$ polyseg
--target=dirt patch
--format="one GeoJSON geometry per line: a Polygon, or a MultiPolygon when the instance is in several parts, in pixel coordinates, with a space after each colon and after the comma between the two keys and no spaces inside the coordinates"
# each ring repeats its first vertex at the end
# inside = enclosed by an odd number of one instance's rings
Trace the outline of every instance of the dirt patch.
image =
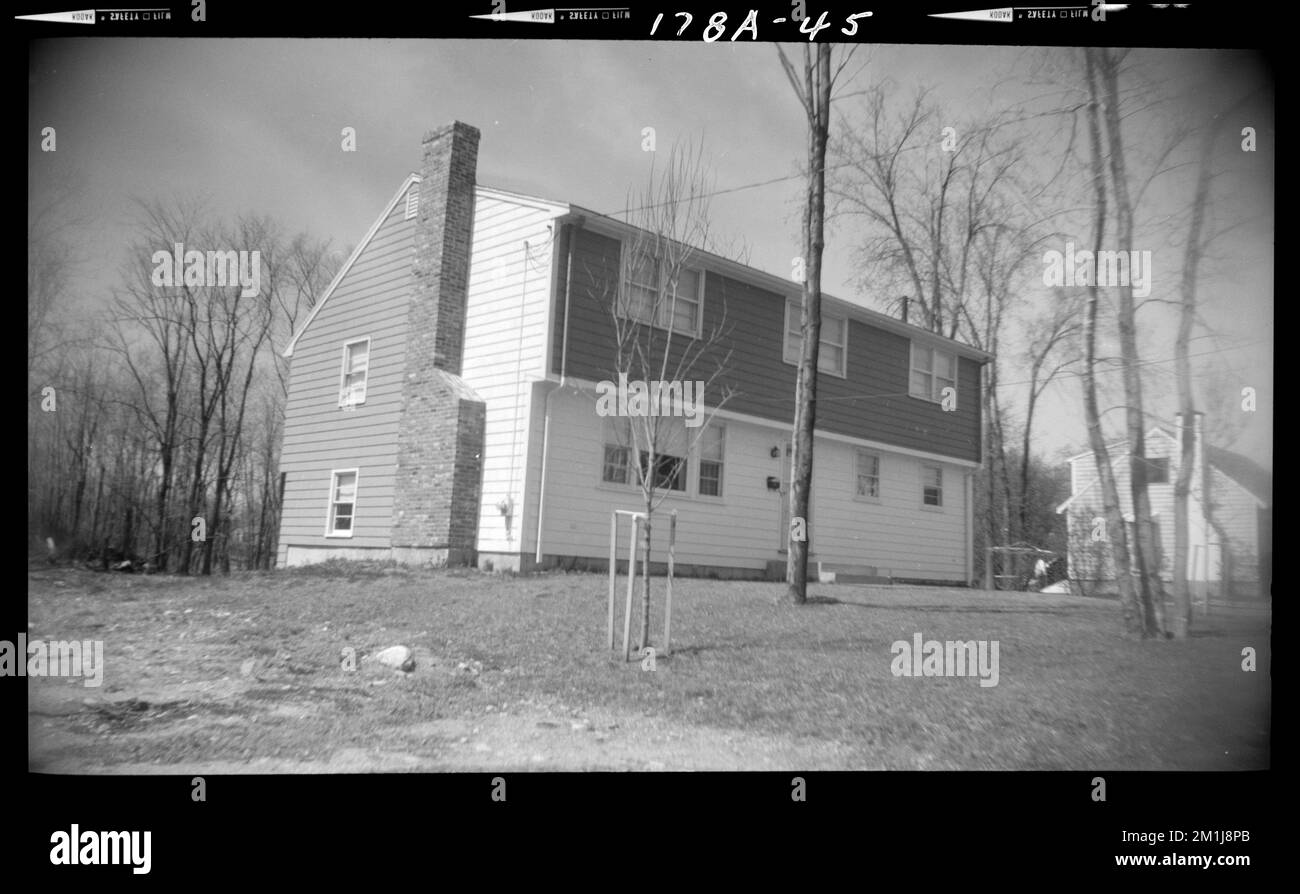
{"type": "Polygon", "coordinates": [[[381,568],[242,574],[210,579],[98,574],[59,568],[29,574],[29,639],[103,641],[102,687],[74,678],[28,677],[29,769],[76,773],[195,773],[628,770],[949,769],[1249,769],[1269,766],[1270,691],[1268,673],[1242,674],[1240,648],[1255,646],[1261,670],[1269,666],[1268,614],[1223,615],[1197,628],[1204,635],[1175,644],[1125,640],[1116,606],[1076,597],[877,587],[824,587],[813,609],[783,604],[780,585],[684,580],[674,592],[674,649],[652,665],[624,661],[605,650],[604,576],[571,574],[526,578],[381,568]],[[1002,643],[1001,683],[985,690],[968,679],[903,678],[891,674],[891,643],[918,631],[937,639],[995,638],[1002,643]],[[372,656],[397,643],[412,650],[416,669],[406,674],[381,665],[372,656]]]}

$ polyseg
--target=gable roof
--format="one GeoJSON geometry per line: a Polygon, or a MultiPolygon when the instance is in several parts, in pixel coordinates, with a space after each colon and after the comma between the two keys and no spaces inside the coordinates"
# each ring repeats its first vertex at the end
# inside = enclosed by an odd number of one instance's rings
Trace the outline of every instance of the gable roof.
{"type": "MultiPolygon", "coordinates": [[[[1263,506],[1270,504],[1272,496],[1272,483],[1271,474],[1256,462],[1241,454],[1206,443],[1203,447],[1207,464],[1245,489],[1263,506]]],[[[1079,497],[1088,492],[1101,480],[1095,476],[1081,491],[1074,493],[1055,509],[1056,514],[1063,512],[1079,497]]],[[[1107,446],[1109,450],[1120,451],[1110,455],[1112,464],[1128,455],[1126,439],[1107,446]]],[[[1176,443],[1176,438],[1160,427],[1156,427],[1146,434],[1148,438],[1160,433],[1176,443]]],[[[1090,450],[1071,456],[1066,462],[1071,464],[1080,459],[1093,456],[1090,450]]]]}
{"type": "MultiPolygon", "coordinates": [[[[909,337],[915,337],[949,348],[956,354],[984,363],[993,360],[993,355],[975,347],[832,295],[822,290],[822,299],[832,310],[852,319],[909,337]]],[[[411,173],[406,179],[350,255],[289,342],[282,354],[286,359],[291,358],[298,342],[399,202],[403,200],[411,186],[422,181],[420,173],[411,173]]],[[[600,221],[608,229],[630,231],[638,228],[616,218],[571,204],[508,190],[475,184],[475,197],[485,196],[528,206],[545,211],[556,217],[573,216],[600,221]]],[[[730,274],[764,288],[788,295],[790,291],[790,282],[777,276],[706,250],[695,248],[698,253],[708,258],[711,265],[730,274]]]]}
{"type": "MultiPolygon", "coordinates": [[[[1124,438],[1107,445],[1107,451],[1120,451],[1120,453],[1112,457],[1112,461],[1127,454],[1128,439],[1124,438]]],[[[1156,426],[1146,433],[1146,438],[1150,439],[1160,434],[1171,441],[1176,443],[1176,438],[1160,426],[1156,426]]],[[[1065,463],[1072,463],[1076,461],[1093,455],[1090,448],[1066,459],[1065,463]]]]}
{"type": "Polygon", "coordinates": [[[1267,504],[1271,502],[1272,494],[1272,485],[1271,474],[1246,456],[1232,451],[1206,444],[1205,448],[1206,458],[1210,465],[1248,491],[1262,503],[1267,504]]]}
{"type": "Polygon", "coordinates": [[[306,318],[291,338],[282,355],[286,359],[292,358],[297,342],[319,313],[336,289],[396,206],[405,196],[413,183],[419,182],[419,175],[410,174],[357,245],[347,260],[340,268],[320,298],[313,307],[306,318]]]}
{"type": "MultiPolygon", "coordinates": [[[[372,240],[399,202],[403,201],[412,186],[422,181],[421,174],[411,172],[360,241],[291,339],[282,354],[286,359],[291,358],[298,341],[334,293],[340,283],[372,240]]],[[[529,206],[550,212],[558,216],[569,210],[567,205],[535,197],[475,184],[475,197],[486,196],[529,206]]]]}

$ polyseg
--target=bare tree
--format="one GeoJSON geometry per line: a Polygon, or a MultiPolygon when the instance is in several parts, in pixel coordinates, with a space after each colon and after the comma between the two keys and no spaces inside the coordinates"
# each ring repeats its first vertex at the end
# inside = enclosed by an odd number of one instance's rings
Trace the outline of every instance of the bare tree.
{"type": "Polygon", "coordinates": [[[1058,289],[1054,294],[1046,314],[1029,326],[1027,356],[1029,371],[1025,419],[1022,436],[1019,475],[1019,536],[1025,538],[1032,506],[1028,499],[1031,461],[1031,436],[1037,403],[1042,394],[1062,372],[1075,362],[1075,357],[1061,356],[1062,350],[1079,331],[1078,305],[1058,289]]]}
{"type": "Polygon", "coordinates": [[[68,334],[61,318],[69,309],[67,305],[72,281],[78,267],[84,260],[78,235],[87,222],[80,210],[84,191],[76,178],[64,178],[32,194],[28,210],[27,275],[28,304],[27,325],[28,376],[32,375],[55,355],[69,356],[63,348],[85,340],[68,334]]]}
{"type": "MultiPolygon", "coordinates": [[[[263,348],[270,336],[274,309],[277,303],[274,277],[258,277],[263,289],[257,295],[245,296],[240,286],[213,289],[209,318],[218,320],[222,350],[216,355],[217,429],[217,448],[212,517],[213,535],[205,544],[201,573],[208,575],[212,569],[214,548],[218,537],[225,537],[223,510],[233,509],[234,481],[233,470],[244,449],[244,424],[250,393],[263,348]]],[[[279,261],[277,248],[279,240],[270,222],[263,219],[245,219],[238,223],[232,242],[252,250],[258,245],[259,263],[273,271],[279,261]]],[[[229,570],[229,543],[223,539],[224,570],[229,570]]],[[[209,324],[209,333],[218,327],[209,324]]]]}
{"type": "Polygon", "coordinates": [[[834,84],[851,60],[855,48],[847,49],[832,72],[831,46],[821,43],[814,48],[804,44],[801,75],[778,44],[778,56],[792,88],[803,109],[808,127],[807,162],[802,228],[804,270],[801,307],[801,349],[797,373],[790,497],[790,527],[787,558],[787,599],[796,605],[806,603],[807,567],[812,533],[807,522],[812,483],[816,401],[821,324],[821,271],[825,237],[826,156],[830,130],[830,111],[834,84]]]}
{"type": "MultiPolygon", "coordinates": [[[[1192,332],[1197,320],[1197,296],[1200,265],[1207,241],[1206,224],[1212,182],[1215,145],[1229,114],[1245,102],[1248,97],[1242,97],[1213,116],[1202,131],[1197,157],[1197,171],[1190,211],[1190,217],[1180,282],[1179,323],[1175,345],[1175,370],[1179,410],[1184,423],[1180,447],[1180,460],[1174,484],[1175,516],[1173,586],[1173,615],[1169,627],[1172,637],[1180,639],[1188,637],[1192,621],[1192,606],[1188,572],[1190,491],[1195,470],[1194,416],[1196,408],[1193,392],[1190,352],[1192,332]]],[[[1240,414],[1226,413],[1227,419],[1238,419],[1240,414]]]]}
{"type": "Polygon", "coordinates": [[[734,390],[721,381],[731,367],[730,329],[724,301],[721,313],[707,322],[703,317],[702,281],[696,266],[697,252],[715,247],[710,229],[707,173],[701,146],[674,144],[662,173],[656,174],[653,160],[647,183],[630,203],[624,221],[636,229],[621,253],[619,284],[612,301],[604,297],[616,338],[615,375],[622,380],[646,385],[644,412],[629,413],[616,429],[621,458],[641,490],[644,518],[640,548],[643,575],[641,591],[639,650],[648,644],[651,601],[649,572],[655,512],[686,478],[688,458],[708,433],[714,413],[732,397],[734,390]],[[706,394],[712,398],[706,417],[697,426],[679,425],[674,413],[690,409],[682,403],[692,397],[696,412],[703,412],[706,394]]]}
{"type": "MultiPolygon", "coordinates": [[[[1130,634],[1145,635],[1146,626],[1130,572],[1128,541],[1113,469],[1101,422],[1096,380],[1097,358],[1096,347],[1100,294],[1095,276],[1088,282],[1084,329],[1085,350],[1082,383],[1089,442],[1099,479],[1106,525],[1106,541],[1109,545],[1126,626],[1130,634]]],[[[1102,141],[1101,98],[1098,82],[1100,75],[1094,49],[1084,50],[1085,74],[1088,96],[1086,116],[1092,186],[1094,195],[1093,240],[1093,257],[1102,248],[1108,214],[1107,203],[1108,192],[1102,141]]]]}
{"type": "MultiPolygon", "coordinates": [[[[1134,536],[1132,554],[1135,560],[1144,636],[1164,636],[1164,595],[1159,570],[1147,478],[1149,465],[1145,455],[1143,392],[1137,343],[1136,314],[1131,277],[1123,277],[1117,288],[1119,298],[1117,312],[1125,397],[1125,413],[1129,452],[1131,501],[1134,518],[1134,536]]],[[[1114,192],[1118,242],[1124,252],[1134,246],[1134,202],[1130,194],[1125,149],[1121,127],[1119,80],[1120,57],[1105,48],[1093,48],[1094,70],[1104,88],[1103,110],[1111,182],[1114,192]]]]}
{"type": "Polygon", "coordinates": [[[121,290],[114,294],[110,340],[135,389],[129,400],[152,436],[159,472],[151,522],[153,530],[153,556],[160,568],[166,568],[178,533],[169,514],[170,500],[175,482],[191,356],[186,319],[191,298],[183,288],[157,286],[153,283],[154,255],[156,248],[190,241],[202,206],[187,200],[169,207],[157,202],[139,202],[139,232],[128,248],[121,290]]]}

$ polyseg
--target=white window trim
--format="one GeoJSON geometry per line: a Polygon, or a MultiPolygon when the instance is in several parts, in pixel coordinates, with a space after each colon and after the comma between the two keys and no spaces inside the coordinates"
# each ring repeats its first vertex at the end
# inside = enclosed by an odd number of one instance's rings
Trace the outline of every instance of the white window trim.
{"type": "MultiPolygon", "coordinates": [[[[633,320],[640,325],[652,326],[653,328],[694,339],[701,337],[706,288],[705,281],[707,274],[705,269],[690,265],[682,265],[682,269],[692,271],[697,275],[698,291],[693,332],[687,332],[673,327],[661,325],[657,322],[633,320]]],[[[620,242],[619,287],[617,312],[620,319],[633,319],[624,312],[626,306],[625,297],[625,290],[629,281],[624,274],[626,269],[624,253],[627,249],[627,242],[620,242]]],[[[671,299],[666,299],[665,309],[671,305],[671,299]]]]}
{"type": "Polygon", "coordinates": [[[353,406],[359,406],[364,404],[367,398],[369,373],[371,368],[371,337],[367,336],[345,340],[342,351],[338,392],[338,407],[345,407],[344,393],[346,385],[348,363],[348,350],[351,346],[364,342],[366,346],[367,363],[365,376],[361,389],[361,398],[353,402],[353,406]]]}
{"type": "MultiPolygon", "coordinates": [[[[601,419],[600,460],[596,481],[597,489],[624,491],[642,493],[642,489],[637,480],[637,471],[640,461],[640,452],[634,443],[620,444],[616,436],[613,441],[606,440],[605,417],[597,417],[601,419]],[[605,465],[605,449],[609,446],[618,446],[628,451],[628,480],[622,483],[604,479],[605,465]]],[[[689,447],[682,458],[687,463],[685,486],[681,489],[655,487],[655,495],[667,495],[672,498],[681,498],[690,499],[698,496],[698,476],[697,447],[689,447]],[[692,475],[692,465],[696,469],[692,475]]],[[[706,499],[720,501],[722,497],[705,496],[706,499]]],[[[623,420],[628,417],[610,417],[616,420],[623,420]]],[[[724,471],[725,469],[725,440],[724,442],[724,471]]],[[[723,482],[724,494],[726,485],[725,478],[723,482]]]]}
{"type": "MultiPolygon", "coordinates": [[[[819,372],[841,378],[847,378],[847,361],[849,350],[849,317],[839,314],[822,311],[822,318],[832,317],[842,322],[843,345],[828,342],[834,347],[841,347],[841,361],[839,370],[821,368],[823,354],[819,351],[819,372]]],[[[782,358],[784,363],[798,367],[799,359],[797,353],[792,357],[788,347],[788,334],[799,327],[791,325],[791,312],[802,313],[802,306],[800,301],[787,297],[785,301],[784,323],[782,333],[782,358]]],[[[822,341],[826,341],[823,336],[822,341]]]]}
{"type": "Polygon", "coordinates": [[[909,363],[907,380],[909,397],[933,403],[942,403],[942,394],[936,397],[934,393],[936,384],[939,380],[934,371],[934,355],[940,353],[951,357],[953,377],[951,387],[957,390],[959,379],[959,356],[954,352],[913,340],[911,340],[909,350],[909,363]],[[924,396],[914,393],[912,389],[912,372],[920,372],[915,365],[915,354],[918,347],[931,351],[931,370],[928,374],[930,378],[930,396],[924,396]]]}
{"type": "MultiPolygon", "coordinates": [[[[727,492],[727,441],[727,426],[723,424],[717,424],[722,434],[722,456],[720,460],[704,460],[699,445],[702,435],[697,439],[696,444],[692,451],[695,455],[687,460],[693,459],[695,467],[694,483],[695,487],[694,495],[705,500],[715,502],[721,502],[725,499],[727,492]],[[704,494],[700,488],[700,481],[702,470],[702,465],[704,461],[720,463],[719,494],[704,494]]],[[[718,423],[710,422],[710,426],[718,423]]]]}
{"type": "Polygon", "coordinates": [[[324,536],[332,538],[352,538],[355,531],[358,516],[359,492],[359,468],[352,468],[331,469],[327,498],[326,517],[324,536]],[[333,531],[335,495],[338,475],[354,474],[354,490],[352,520],[352,525],[348,531],[333,531]]]}
{"type": "Polygon", "coordinates": [[[862,448],[856,448],[854,454],[854,458],[852,490],[853,499],[860,502],[879,504],[881,500],[881,492],[883,488],[883,458],[880,453],[862,448]],[[873,496],[858,494],[857,481],[860,476],[860,468],[858,464],[863,456],[875,457],[876,461],[877,494],[873,496]]]}
{"type": "Polygon", "coordinates": [[[923,510],[934,512],[943,512],[945,508],[944,496],[945,486],[943,480],[943,466],[938,463],[919,463],[920,473],[920,505],[923,510]],[[925,474],[925,469],[937,469],[939,473],[939,505],[933,505],[925,502],[925,492],[927,485],[925,474]]]}

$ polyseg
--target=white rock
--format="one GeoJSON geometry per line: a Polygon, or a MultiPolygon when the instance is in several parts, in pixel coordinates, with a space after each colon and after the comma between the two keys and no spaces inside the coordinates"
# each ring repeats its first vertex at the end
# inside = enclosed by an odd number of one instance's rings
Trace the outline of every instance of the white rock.
{"type": "Polygon", "coordinates": [[[387,666],[406,672],[414,671],[415,663],[410,649],[404,646],[398,645],[387,648],[374,655],[374,659],[387,666]]]}

